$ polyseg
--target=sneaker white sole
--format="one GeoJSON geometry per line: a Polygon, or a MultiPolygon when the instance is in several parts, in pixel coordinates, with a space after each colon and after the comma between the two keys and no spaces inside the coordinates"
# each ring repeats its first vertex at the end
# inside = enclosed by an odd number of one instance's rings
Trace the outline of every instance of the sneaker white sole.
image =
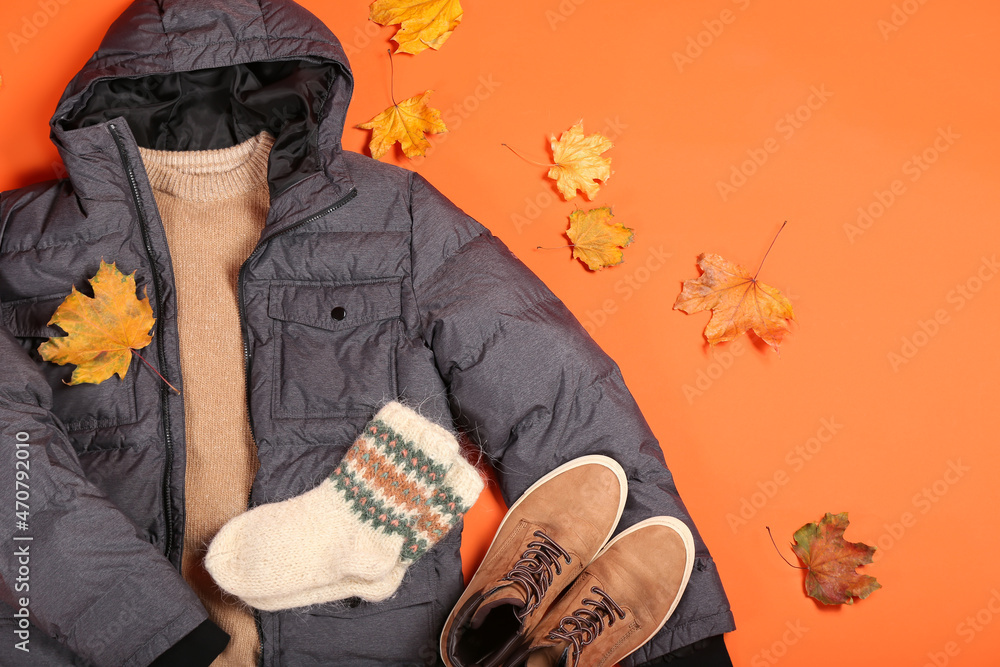
{"type": "Polygon", "coordinates": [[[693,567],[695,550],[693,536],[688,526],[675,517],[657,516],[642,521],[626,529],[605,545],[595,558],[596,560],[613,546],[617,542],[629,534],[650,525],[661,525],[671,528],[680,535],[685,546],[685,561],[683,577],[677,595],[663,620],[630,652],[618,658],[620,662],[643,646],[661,630],[674,612],[686,589],[693,567]]]}
{"type": "MultiPolygon", "coordinates": [[[[586,455],[572,460],[556,468],[542,477],[534,483],[511,505],[497,529],[483,559],[484,564],[497,538],[501,532],[507,520],[524,499],[536,489],[555,477],[567,471],[584,465],[595,464],[602,465],[614,472],[620,483],[621,492],[615,520],[604,541],[606,543],[613,533],[623,513],[628,494],[626,473],[620,464],[615,460],[603,455],[586,455]]],[[[451,664],[446,658],[445,629],[443,629],[439,641],[439,651],[447,666],[451,664]]],[[[478,573],[478,567],[472,578],[478,573]]],[[[597,554],[603,552],[603,547],[597,554]]]]}

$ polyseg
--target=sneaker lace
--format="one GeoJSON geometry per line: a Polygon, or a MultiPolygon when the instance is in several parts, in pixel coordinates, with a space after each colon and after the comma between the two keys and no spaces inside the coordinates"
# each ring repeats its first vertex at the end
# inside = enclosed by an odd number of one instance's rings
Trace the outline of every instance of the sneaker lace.
{"type": "Polygon", "coordinates": [[[525,606],[516,614],[520,621],[537,608],[555,576],[562,573],[562,565],[558,559],[563,558],[567,564],[572,564],[572,558],[565,550],[543,531],[537,530],[533,534],[538,540],[529,542],[521,557],[502,579],[522,585],[525,589],[526,595],[525,606]]]}
{"type": "Polygon", "coordinates": [[[612,626],[617,619],[625,620],[626,614],[616,602],[601,588],[594,586],[590,590],[601,597],[600,601],[584,597],[582,604],[591,606],[595,609],[589,609],[582,607],[573,612],[570,616],[563,617],[556,629],[551,631],[548,635],[548,639],[568,641],[573,645],[573,660],[578,659],[583,647],[593,642],[604,630],[606,617],[608,627],[612,626]]]}

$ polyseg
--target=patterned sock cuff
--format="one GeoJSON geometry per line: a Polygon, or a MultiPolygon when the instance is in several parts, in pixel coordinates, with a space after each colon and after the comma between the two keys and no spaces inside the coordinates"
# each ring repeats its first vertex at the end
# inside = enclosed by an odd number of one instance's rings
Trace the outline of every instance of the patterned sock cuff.
{"type": "Polygon", "coordinates": [[[459,445],[453,433],[441,426],[429,420],[413,410],[397,402],[390,402],[381,408],[373,418],[370,426],[375,425],[405,441],[412,456],[430,467],[436,467],[447,471],[459,455],[459,445]]]}
{"type": "Polygon", "coordinates": [[[330,478],[361,520],[387,533],[401,535],[404,541],[401,557],[408,561],[418,558],[454,526],[472,503],[465,500],[475,491],[475,482],[469,478],[468,467],[477,478],[479,474],[463,459],[455,435],[397,403],[389,403],[366,426],[330,478]],[[459,491],[443,490],[442,483],[455,470],[455,480],[462,480],[459,491]]]}
{"type": "MultiPolygon", "coordinates": [[[[450,502],[456,506],[452,510],[457,513],[456,521],[461,518],[475,503],[485,486],[484,480],[478,470],[464,459],[460,458],[447,473],[439,489],[439,494],[446,494],[450,502]]],[[[452,509],[450,503],[448,509],[452,509]]]]}
{"type": "MultiPolygon", "coordinates": [[[[446,475],[441,485],[434,490],[435,496],[427,501],[434,507],[439,520],[432,524],[428,522],[425,527],[428,549],[461,521],[477,499],[484,487],[484,481],[476,469],[459,454],[459,458],[446,475]]],[[[421,555],[415,551],[408,554],[405,549],[402,555],[403,562],[415,560],[421,555]]]]}

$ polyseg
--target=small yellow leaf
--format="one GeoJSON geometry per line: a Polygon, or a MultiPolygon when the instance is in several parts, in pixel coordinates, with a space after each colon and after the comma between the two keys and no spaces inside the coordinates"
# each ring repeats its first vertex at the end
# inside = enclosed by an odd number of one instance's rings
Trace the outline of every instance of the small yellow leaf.
{"type": "Polygon", "coordinates": [[[571,223],[567,235],[573,244],[573,257],[584,262],[591,271],[620,264],[624,261],[622,249],[633,241],[633,230],[619,223],[612,222],[613,215],[609,207],[599,207],[588,211],[578,210],[570,214],[571,223]]]}
{"type": "Polygon", "coordinates": [[[376,0],[370,6],[370,20],[384,26],[398,23],[401,27],[392,38],[398,45],[396,53],[404,53],[417,54],[428,48],[439,49],[462,20],[463,12],[459,0],[376,0]]]}
{"type": "Polygon", "coordinates": [[[447,132],[447,128],[441,118],[440,111],[427,105],[426,100],[433,91],[427,90],[422,94],[409,98],[398,104],[391,106],[367,122],[355,126],[361,129],[369,129],[373,132],[369,147],[373,158],[380,159],[398,140],[405,155],[410,158],[422,156],[430,145],[424,133],[440,133],[447,132]]]}
{"type": "Polygon", "coordinates": [[[551,142],[554,164],[548,172],[548,177],[557,181],[557,187],[567,202],[574,198],[578,190],[583,191],[588,199],[593,199],[600,187],[597,181],[606,182],[611,176],[611,159],[601,157],[601,153],[613,148],[614,144],[598,132],[588,136],[584,136],[582,120],[564,133],[558,141],[552,135],[551,142]]]}
{"type": "Polygon", "coordinates": [[[58,364],[77,364],[69,384],[100,383],[116,374],[123,379],[127,373],[132,357],[132,351],[146,347],[152,340],[151,330],[155,322],[148,297],[136,298],[135,272],[126,276],[117,269],[114,263],[108,265],[102,260],[97,274],[90,281],[95,297],[90,298],[73,288],[70,295],[60,304],[48,323],[56,325],[67,332],[67,336],[51,338],[38,347],[42,359],[58,364]]]}

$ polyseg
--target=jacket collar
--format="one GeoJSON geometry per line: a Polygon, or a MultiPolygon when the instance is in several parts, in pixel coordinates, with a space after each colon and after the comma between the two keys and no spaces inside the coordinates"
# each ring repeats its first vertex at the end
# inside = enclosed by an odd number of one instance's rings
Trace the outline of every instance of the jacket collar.
{"type": "MultiPolygon", "coordinates": [[[[135,178],[139,195],[147,207],[155,206],[155,199],[134,137],[128,125],[121,116],[102,123],[68,132],[53,133],[53,139],[61,156],[80,207],[85,216],[98,220],[111,219],[128,219],[134,207],[130,181],[111,132],[118,131],[135,178]]],[[[324,171],[312,174],[272,198],[260,238],[270,237],[293,225],[322,211],[346,197],[355,187],[345,161],[338,154],[338,159],[327,162],[324,171]]]]}

